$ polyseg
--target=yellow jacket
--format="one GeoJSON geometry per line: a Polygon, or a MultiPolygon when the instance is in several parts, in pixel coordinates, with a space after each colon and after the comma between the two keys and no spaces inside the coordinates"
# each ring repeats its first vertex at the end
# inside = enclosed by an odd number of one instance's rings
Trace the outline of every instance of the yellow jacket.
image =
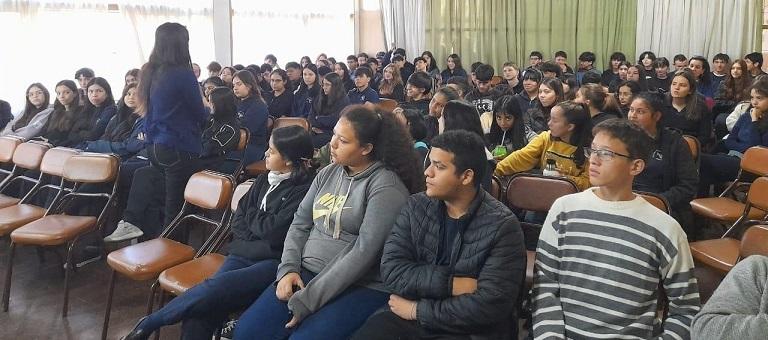
{"type": "Polygon", "coordinates": [[[556,139],[551,136],[549,131],[544,131],[534,138],[523,148],[512,153],[497,164],[494,174],[498,176],[503,176],[530,170],[537,166],[543,169],[547,159],[551,158],[556,160],[557,170],[563,175],[576,183],[577,187],[581,190],[587,189],[590,185],[589,181],[588,160],[579,169],[574,162],[574,153],[578,150],[575,146],[556,139]]]}

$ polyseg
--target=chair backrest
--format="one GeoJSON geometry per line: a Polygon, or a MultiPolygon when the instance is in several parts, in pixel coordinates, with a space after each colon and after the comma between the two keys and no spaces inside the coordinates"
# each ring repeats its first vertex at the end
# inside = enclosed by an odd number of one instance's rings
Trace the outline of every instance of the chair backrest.
{"type": "Polygon", "coordinates": [[[81,151],[77,149],[58,147],[54,147],[46,152],[40,165],[40,171],[46,174],[59,177],[63,176],[65,168],[65,165],[70,158],[80,153],[81,151]]]}
{"type": "Polygon", "coordinates": [[[398,102],[395,100],[387,98],[380,98],[379,102],[376,106],[380,109],[386,112],[391,112],[398,106],[398,102]]]}
{"type": "Polygon", "coordinates": [[[580,192],[574,182],[565,178],[552,177],[540,175],[523,173],[519,173],[511,177],[507,186],[506,195],[507,205],[512,207],[529,211],[540,212],[547,212],[556,199],[565,195],[580,192]]]}
{"type": "Polygon", "coordinates": [[[271,116],[268,116],[267,125],[267,134],[270,136],[275,124],[275,117],[271,116]]]}
{"type": "Polygon", "coordinates": [[[20,139],[12,137],[5,136],[0,138],[0,163],[7,163],[13,161],[14,153],[16,149],[23,141],[20,139]]]}
{"type": "Polygon", "coordinates": [[[768,177],[759,177],[751,184],[747,196],[747,200],[752,206],[764,211],[768,211],[768,177]]]}
{"type": "Polygon", "coordinates": [[[239,139],[236,149],[236,151],[244,151],[246,148],[249,142],[250,137],[250,133],[248,129],[246,128],[240,128],[240,132],[239,139]]]}
{"type": "Polygon", "coordinates": [[[189,180],[185,188],[184,195],[185,201],[198,207],[209,210],[218,210],[226,208],[230,202],[232,194],[233,184],[231,177],[210,171],[202,171],[192,175],[189,180]]]}
{"type": "Polygon", "coordinates": [[[246,195],[251,188],[255,180],[249,180],[240,184],[236,187],[232,196],[231,203],[230,202],[231,211],[234,213],[237,209],[239,205],[240,200],[246,195]]]}
{"type": "Polygon", "coordinates": [[[31,142],[27,142],[19,145],[15,150],[13,157],[13,161],[15,165],[21,168],[31,170],[39,170],[41,164],[45,154],[50,149],[50,145],[41,143],[31,142]]]}
{"type": "Polygon", "coordinates": [[[275,120],[274,124],[273,129],[276,129],[282,127],[296,125],[303,127],[305,130],[309,131],[310,125],[307,119],[299,117],[280,117],[275,120]]]}
{"type": "Polygon", "coordinates": [[[501,182],[499,178],[495,176],[492,176],[491,183],[491,185],[489,193],[495,198],[500,201],[502,200],[502,197],[501,182]]]}
{"type": "Polygon", "coordinates": [[[635,192],[640,196],[646,200],[649,203],[667,214],[671,213],[670,207],[668,203],[665,198],[659,195],[654,193],[644,192],[635,192]]]}
{"type": "Polygon", "coordinates": [[[503,78],[501,76],[497,75],[496,75],[491,78],[490,82],[492,86],[495,86],[499,84],[503,81],[503,78]]]}
{"type": "Polygon", "coordinates": [[[699,140],[696,137],[688,135],[684,135],[683,138],[687,144],[689,148],[694,161],[698,166],[699,163],[699,158],[701,147],[699,140]]]}
{"type": "Polygon", "coordinates": [[[742,170],[754,174],[761,176],[765,176],[768,175],[768,148],[761,146],[756,146],[748,149],[744,154],[741,160],[740,166],[742,170]]]}
{"type": "MultiPolygon", "coordinates": [[[[106,183],[114,181],[118,175],[120,164],[120,160],[117,156],[109,154],[87,153],[71,155],[67,160],[63,168],[63,176],[67,181],[82,183],[106,183]]],[[[50,151],[57,150],[55,148],[50,151]]]]}
{"type": "Polygon", "coordinates": [[[759,255],[768,256],[768,225],[754,225],[747,229],[741,239],[740,248],[740,258],[742,259],[752,255],[759,255]]]}

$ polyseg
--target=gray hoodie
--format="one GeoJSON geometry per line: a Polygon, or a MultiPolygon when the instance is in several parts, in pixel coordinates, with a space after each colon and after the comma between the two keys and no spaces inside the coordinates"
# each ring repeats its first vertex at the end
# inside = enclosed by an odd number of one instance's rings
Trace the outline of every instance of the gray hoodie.
{"type": "Polygon", "coordinates": [[[318,174],[300,205],[285,240],[281,263],[277,273],[277,281],[289,273],[299,273],[302,268],[318,274],[302,289],[289,298],[288,307],[299,320],[318,310],[328,302],[354,283],[378,290],[386,291],[379,276],[379,264],[383,247],[396,218],[410,193],[396,174],[385,168],[382,163],[376,162],[367,169],[353,176],[348,176],[344,167],[334,164],[329,165],[318,174]]]}
{"type": "Polygon", "coordinates": [[[10,122],[6,126],[0,133],[0,136],[16,136],[24,138],[26,141],[42,134],[42,131],[50,116],[53,111],[53,108],[47,108],[34,116],[26,126],[21,127],[14,132],[13,127],[18,120],[23,116],[23,112],[20,113],[10,122]]]}

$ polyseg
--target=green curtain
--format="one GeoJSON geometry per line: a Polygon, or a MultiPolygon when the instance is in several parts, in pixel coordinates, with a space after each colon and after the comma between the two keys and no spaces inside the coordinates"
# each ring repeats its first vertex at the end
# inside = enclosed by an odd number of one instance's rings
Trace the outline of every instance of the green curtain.
{"type": "Polygon", "coordinates": [[[552,59],[555,51],[562,50],[567,52],[569,64],[576,70],[580,52],[591,51],[597,55],[596,67],[602,69],[608,65],[610,54],[616,51],[624,52],[630,60],[634,59],[636,26],[636,0],[433,0],[427,2],[426,45],[439,61],[440,67],[445,69],[445,60],[450,53],[458,53],[461,57],[466,70],[471,62],[478,61],[490,64],[499,69],[504,62],[511,61],[521,66],[528,66],[528,54],[534,50],[541,51],[546,59],[552,59]]]}

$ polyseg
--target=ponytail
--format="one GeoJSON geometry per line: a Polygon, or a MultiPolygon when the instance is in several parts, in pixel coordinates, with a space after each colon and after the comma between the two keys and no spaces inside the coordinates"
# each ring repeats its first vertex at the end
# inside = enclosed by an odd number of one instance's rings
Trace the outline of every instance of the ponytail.
{"type": "Polygon", "coordinates": [[[561,108],[566,119],[570,124],[574,124],[574,129],[569,143],[577,148],[573,156],[575,165],[582,168],[586,161],[584,153],[584,148],[589,147],[592,141],[592,124],[590,112],[587,105],[578,103],[571,101],[565,101],[555,105],[561,108]]]}

